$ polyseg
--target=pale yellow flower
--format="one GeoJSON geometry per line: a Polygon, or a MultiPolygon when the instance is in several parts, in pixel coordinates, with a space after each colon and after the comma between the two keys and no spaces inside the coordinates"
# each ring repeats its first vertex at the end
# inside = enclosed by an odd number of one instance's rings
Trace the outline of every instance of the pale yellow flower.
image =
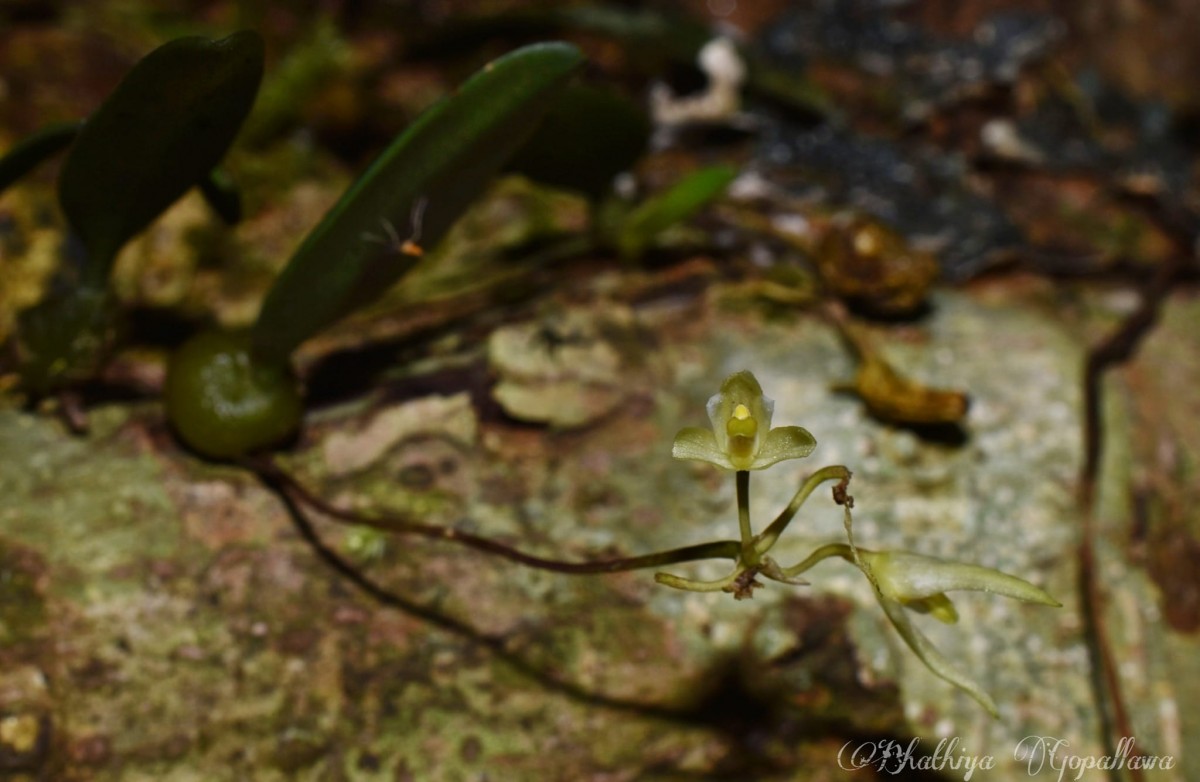
{"type": "Polygon", "coordinates": [[[813,450],[817,443],[808,431],[798,426],[770,427],[774,403],[763,395],[762,388],[752,373],[742,371],[729,376],[723,383],[720,392],[708,400],[707,409],[712,428],[686,427],[677,434],[672,451],[674,458],[705,461],[723,469],[739,471],[761,470],[783,460],[807,457],[813,450]]]}

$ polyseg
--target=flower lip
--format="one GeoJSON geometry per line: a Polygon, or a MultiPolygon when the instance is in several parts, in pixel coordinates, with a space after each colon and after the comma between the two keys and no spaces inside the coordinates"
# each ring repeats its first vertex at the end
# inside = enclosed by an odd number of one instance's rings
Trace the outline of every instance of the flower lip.
{"type": "Polygon", "coordinates": [[[690,426],[678,432],[673,447],[673,457],[681,459],[694,459],[708,462],[723,469],[742,471],[763,469],[783,460],[806,457],[815,448],[816,440],[803,428],[794,426],[770,428],[775,403],[764,395],[760,384],[751,372],[744,370],[727,377],[719,392],[708,400],[707,411],[711,424],[711,431],[690,426]]]}

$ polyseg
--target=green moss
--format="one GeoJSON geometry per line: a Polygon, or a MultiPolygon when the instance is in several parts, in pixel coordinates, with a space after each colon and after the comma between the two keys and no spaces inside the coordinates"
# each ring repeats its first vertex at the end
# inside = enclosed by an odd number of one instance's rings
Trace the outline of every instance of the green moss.
{"type": "Polygon", "coordinates": [[[39,628],[45,620],[44,600],[37,586],[37,573],[41,566],[37,557],[17,547],[0,540],[0,644],[15,642],[39,628]]]}

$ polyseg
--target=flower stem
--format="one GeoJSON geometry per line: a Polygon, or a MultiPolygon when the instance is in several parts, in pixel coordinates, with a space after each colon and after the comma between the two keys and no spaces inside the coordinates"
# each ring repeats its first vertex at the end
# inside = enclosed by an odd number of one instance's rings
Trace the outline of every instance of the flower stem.
{"type": "Polygon", "coordinates": [[[799,509],[815,489],[824,482],[834,480],[849,481],[851,473],[845,466],[834,465],[822,468],[808,477],[798,490],[789,504],[769,526],[754,542],[756,553],[760,555],[770,550],[792,520],[799,509]]]}
{"type": "Polygon", "coordinates": [[[789,578],[793,578],[807,571],[820,562],[834,556],[840,557],[849,562],[854,562],[854,553],[847,544],[839,543],[830,543],[822,546],[815,550],[804,560],[796,565],[781,570],[782,574],[789,578]]]}
{"type": "Polygon", "coordinates": [[[755,548],[753,532],[751,526],[749,502],[749,488],[750,472],[746,470],[739,470],[736,474],[737,499],[739,524],[741,539],[741,557],[743,565],[753,565],[757,563],[758,552],[755,548]]]}
{"type": "Polygon", "coordinates": [[[655,581],[660,584],[682,590],[697,592],[708,592],[729,591],[730,586],[736,581],[742,571],[738,569],[724,578],[713,581],[699,581],[685,578],[661,572],[655,574],[655,581]]]}

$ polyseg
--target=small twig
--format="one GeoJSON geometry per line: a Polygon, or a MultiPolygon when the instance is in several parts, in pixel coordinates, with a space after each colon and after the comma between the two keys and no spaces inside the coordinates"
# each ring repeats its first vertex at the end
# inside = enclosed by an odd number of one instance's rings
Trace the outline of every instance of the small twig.
{"type": "Polygon", "coordinates": [[[1081,500],[1085,508],[1091,508],[1103,444],[1102,416],[1103,398],[1102,375],[1108,367],[1122,363],[1130,358],[1142,339],[1158,319],[1162,304],[1170,290],[1181,263],[1177,260],[1163,264],[1144,290],[1138,308],[1111,334],[1089,351],[1085,361],[1084,374],[1084,460],[1081,470],[1080,486],[1082,494],[1081,500]]]}
{"type": "MultiPolygon", "coordinates": [[[[1105,370],[1130,358],[1143,338],[1157,321],[1163,304],[1182,265],[1180,258],[1176,256],[1161,266],[1143,292],[1138,308],[1111,334],[1089,351],[1085,361],[1083,377],[1084,398],[1083,457],[1079,486],[1083,528],[1078,552],[1081,607],[1094,673],[1093,685],[1096,691],[1104,742],[1110,755],[1115,751],[1115,737],[1133,736],[1129,714],[1121,693],[1120,681],[1108,642],[1108,634],[1102,608],[1104,597],[1101,590],[1095,553],[1095,489],[1104,445],[1103,414],[1103,377],[1105,370]]],[[[1138,782],[1143,779],[1140,769],[1130,768],[1130,776],[1138,782]]],[[[1115,770],[1112,778],[1119,778],[1115,770]]]]}

